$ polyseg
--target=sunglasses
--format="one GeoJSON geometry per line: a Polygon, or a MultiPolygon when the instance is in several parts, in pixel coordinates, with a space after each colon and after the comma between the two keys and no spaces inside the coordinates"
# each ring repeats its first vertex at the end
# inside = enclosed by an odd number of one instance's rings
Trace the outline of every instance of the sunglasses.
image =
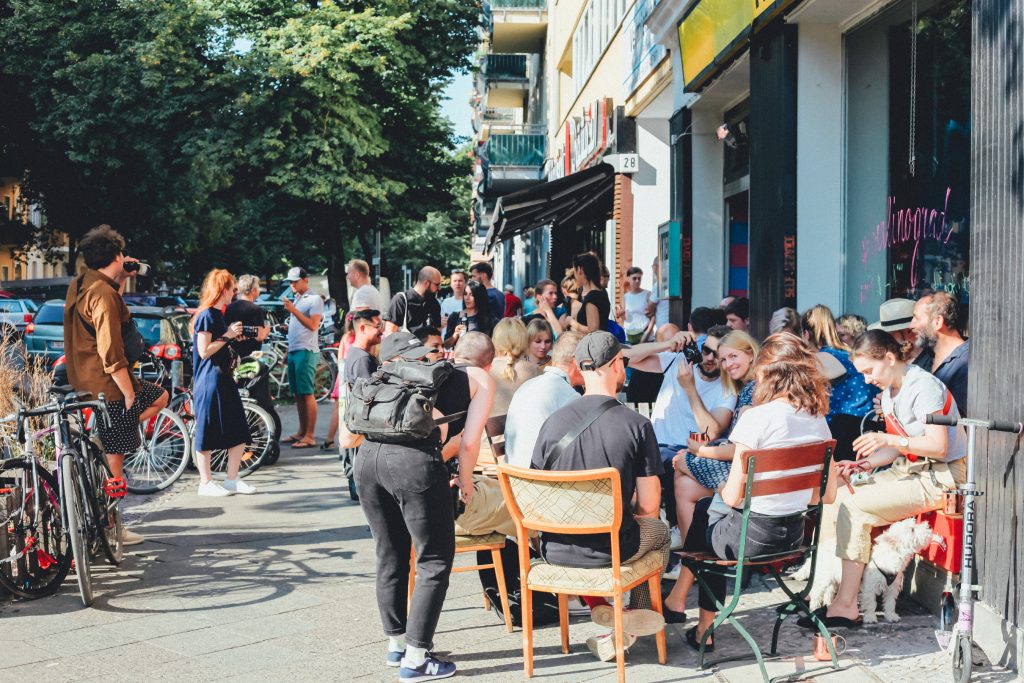
{"type": "Polygon", "coordinates": [[[709,356],[715,356],[717,349],[712,349],[706,345],[702,345],[701,350],[702,355],[709,356]]]}

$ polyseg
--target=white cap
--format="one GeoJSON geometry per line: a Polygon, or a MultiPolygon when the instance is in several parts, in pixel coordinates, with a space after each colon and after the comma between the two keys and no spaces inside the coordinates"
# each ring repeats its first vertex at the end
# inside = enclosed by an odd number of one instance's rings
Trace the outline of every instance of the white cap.
{"type": "Polygon", "coordinates": [[[285,279],[286,281],[294,282],[308,277],[308,273],[301,267],[297,266],[290,268],[285,279]]]}

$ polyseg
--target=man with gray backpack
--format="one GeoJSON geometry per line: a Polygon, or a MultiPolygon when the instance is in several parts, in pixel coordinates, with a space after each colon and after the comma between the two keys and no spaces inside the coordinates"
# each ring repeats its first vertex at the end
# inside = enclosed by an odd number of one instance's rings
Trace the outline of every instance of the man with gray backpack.
{"type": "MultiPolygon", "coordinates": [[[[368,377],[357,378],[349,393],[345,419],[348,430],[366,437],[357,456],[355,476],[361,505],[376,543],[376,589],[379,613],[389,640],[385,664],[399,669],[399,681],[422,681],[453,677],[457,666],[429,654],[447,590],[454,558],[456,505],[470,505],[473,494],[473,473],[484,428],[494,397],[494,384],[485,369],[446,361],[426,362],[425,357],[433,351],[408,331],[398,331],[384,338],[380,358],[392,359],[368,377]],[[444,445],[460,434],[457,477],[450,476],[442,455],[444,445]],[[410,550],[416,548],[416,580],[413,594],[407,604],[410,550]]],[[[458,345],[491,345],[485,335],[468,332],[458,345]]]]}

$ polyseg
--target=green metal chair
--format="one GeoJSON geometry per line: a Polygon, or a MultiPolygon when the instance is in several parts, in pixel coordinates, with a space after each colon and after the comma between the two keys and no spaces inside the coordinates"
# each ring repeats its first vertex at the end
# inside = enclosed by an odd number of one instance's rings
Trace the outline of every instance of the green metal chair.
{"type": "MultiPolygon", "coordinates": [[[[829,632],[811,611],[806,599],[813,584],[821,521],[822,499],[827,487],[830,466],[836,442],[831,440],[794,447],[746,451],[743,456],[744,488],[745,492],[738,559],[723,560],[711,553],[679,552],[685,566],[693,572],[700,589],[715,600],[719,615],[702,637],[697,668],[704,669],[705,647],[720,625],[727,620],[751,647],[757,660],[764,682],[794,678],[794,673],[769,678],[759,646],[745,628],[732,616],[743,590],[744,578],[752,567],[766,567],[790,600],[779,608],[773,631],[770,654],[776,656],[779,631],[784,621],[791,615],[798,612],[811,618],[826,641],[832,663],[799,672],[800,676],[827,668],[838,669],[839,663],[829,632]],[[814,526],[810,543],[790,552],[748,557],[744,555],[752,499],[761,496],[799,491],[817,488],[818,493],[804,514],[812,519],[814,526]],[[809,577],[801,590],[794,592],[783,580],[779,570],[781,564],[807,560],[811,563],[809,577]],[[734,579],[733,594],[727,605],[720,603],[713,595],[705,578],[709,573],[734,579]],[[778,476],[780,471],[815,467],[803,473],[778,476]]],[[[738,658],[732,657],[715,662],[731,661],[738,658]]]]}

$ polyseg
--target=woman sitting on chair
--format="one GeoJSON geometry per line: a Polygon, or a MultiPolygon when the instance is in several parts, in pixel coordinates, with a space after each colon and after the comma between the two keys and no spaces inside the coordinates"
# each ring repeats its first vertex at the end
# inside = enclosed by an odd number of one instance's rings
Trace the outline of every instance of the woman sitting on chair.
{"type": "MultiPolygon", "coordinates": [[[[743,511],[737,507],[744,503],[744,454],[749,450],[787,447],[830,440],[831,436],[825,418],[828,411],[828,381],[821,372],[815,354],[798,338],[786,332],[768,337],[761,348],[754,370],[755,388],[752,406],[739,417],[730,438],[734,445],[733,463],[726,481],[714,498],[705,498],[698,502],[684,545],[686,551],[709,552],[723,559],[734,560],[738,557],[743,511]]],[[[760,496],[752,498],[744,556],[748,557],[787,552],[800,548],[804,534],[804,512],[818,494],[814,488],[794,492],[760,496]]],[[[698,624],[686,633],[687,642],[698,650],[704,633],[717,616],[716,602],[700,590],[698,624]]],[[[711,575],[704,579],[719,602],[725,602],[725,577],[711,575]]],[[[694,582],[694,575],[684,567],[680,577],[684,596],[694,582]]],[[[833,465],[824,501],[831,502],[835,497],[836,485],[833,465]]],[[[784,470],[774,475],[785,476],[799,471],[784,470]]],[[[705,651],[713,651],[713,642],[709,642],[705,651]]]]}

